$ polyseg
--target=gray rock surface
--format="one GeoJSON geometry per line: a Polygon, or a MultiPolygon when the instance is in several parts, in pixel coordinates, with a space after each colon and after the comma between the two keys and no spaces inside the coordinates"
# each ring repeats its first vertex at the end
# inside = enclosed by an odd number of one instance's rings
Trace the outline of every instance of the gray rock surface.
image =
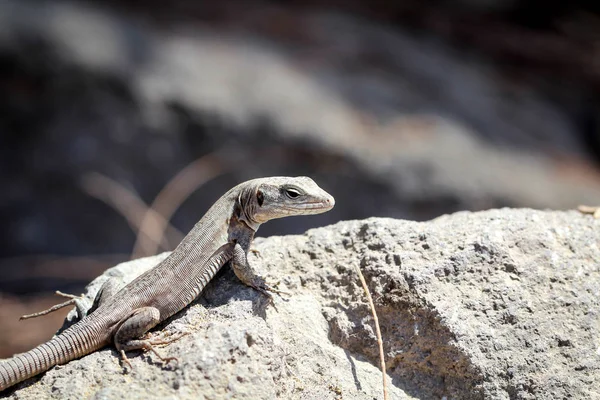
{"type": "MultiPolygon", "coordinates": [[[[184,338],[160,349],[162,355],[179,357],[179,365],[163,367],[153,355],[130,354],[134,372],[124,375],[114,349],[106,349],[52,370],[8,395],[13,399],[55,398],[68,399],[157,398],[204,399],[367,399],[382,398],[373,323],[355,268],[360,267],[372,291],[381,324],[392,398],[529,399],[600,399],[600,221],[579,213],[504,209],[476,213],[462,212],[422,223],[380,218],[343,222],[299,235],[258,239],[251,261],[266,278],[291,294],[288,300],[276,298],[277,309],[266,305],[265,298],[240,284],[227,267],[211,283],[200,300],[158,328],[166,333],[189,332],[184,338]]],[[[127,281],[164,258],[165,254],[118,265],[104,275],[121,275],[127,281]]],[[[90,284],[87,294],[91,298],[105,276],[90,284]]]]}

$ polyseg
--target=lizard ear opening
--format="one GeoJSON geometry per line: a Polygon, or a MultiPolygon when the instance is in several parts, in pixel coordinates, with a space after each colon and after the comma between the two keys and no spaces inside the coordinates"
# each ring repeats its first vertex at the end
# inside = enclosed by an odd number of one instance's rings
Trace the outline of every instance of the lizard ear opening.
{"type": "Polygon", "coordinates": [[[262,207],[264,200],[264,196],[263,192],[259,189],[260,190],[257,190],[256,196],[257,202],[260,207],[262,207]]]}

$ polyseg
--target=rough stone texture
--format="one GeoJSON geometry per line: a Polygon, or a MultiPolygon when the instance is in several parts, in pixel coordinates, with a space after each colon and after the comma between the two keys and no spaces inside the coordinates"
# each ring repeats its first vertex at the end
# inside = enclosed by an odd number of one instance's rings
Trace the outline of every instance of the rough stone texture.
{"type": "MultiPolygon", "coordinates": [[[[114,350],[107,349],[49,371],[34,383],[24,383],[9,399],[55,398],[78,399],[136,398],[349,399],[381,398],[380,375],[377,370],[377,350],[372,320],[354,268],[360,267],[373,293],[382,329],[392,398],[529,399],[600,399],[600,247],[600,221],[579,213],[503,209],[476,213],[462,212],[423,223],[381,218],[345,222],[309,231],[304,235],[259,239],[251,261],[271,282],[279,281],[279,287],[292,293],[288,301],[277,297],[276,308],[266,306],[265,298],[240,284],[227,267],[211,283],[200,300],[159,328],[169,332],[191,333],[160,351],[165,355],[180,357],[179,368],[161,368],[155,356],[131,354],[134,373],[123,375],[114,350]]],[[[129,280],[161,259],[166,254],[119,265],[105,273],[129,280]]],[[[88,295],[93,295],[105,277],[100,277],[89,286],[88,295]]]]}

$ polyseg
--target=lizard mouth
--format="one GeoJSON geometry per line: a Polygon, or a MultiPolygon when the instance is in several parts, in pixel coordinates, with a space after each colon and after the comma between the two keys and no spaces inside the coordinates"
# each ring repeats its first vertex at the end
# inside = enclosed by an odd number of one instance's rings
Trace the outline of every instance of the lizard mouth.
{"type": "Polygon", "coordinates": [[[322,202],[316,202],[304,203],[301,207],[295,206],[297,207],[286,207],[285,209],[291,214],[297,214],[300,210],[304,214],[310,213],[311,214],[316,214],[325,212],[333,208],[335,203],[332,198],[332,201],[322,202]]]}
{"type": "Polygon", "coordinates": [[[333,208],[335,204],[331,203],[320,202],[318,203],[308,203],[307,205],[307,209],[308,209],[329,210],[333,208]]]}

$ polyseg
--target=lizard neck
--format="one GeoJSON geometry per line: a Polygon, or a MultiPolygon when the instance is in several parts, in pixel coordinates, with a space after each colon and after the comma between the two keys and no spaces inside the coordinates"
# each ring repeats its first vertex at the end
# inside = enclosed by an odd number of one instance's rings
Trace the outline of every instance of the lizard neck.
{"type": "Polygon", "coordinates": [[[256,203],[253,198],[255,195],[255,189],[252,187],[242,188],[236,199],[235,212],[238,220],[254,232],[257,231],[261,224],[254,219],[253,216],[255,213],[256,203]]]}
{"type": "Polygon", "coordinates": [[[240,222],[244,224],[247,228],[253,231],[253,234],[257,231],[261,224],[259,223],[253,222],[246,219],[244,219],[240,218],[240,222]]]}
{"type": "Polygon", "coordinates": [[[256,232],[256,230],[260,224],[256,224],[256,229],[249,225],[247,221],[243,220],[236,215],[231,218],[228,229],[228,241],[237,243],[241,245],[243,249],[247,251],[249,249],[256,232]]]}

